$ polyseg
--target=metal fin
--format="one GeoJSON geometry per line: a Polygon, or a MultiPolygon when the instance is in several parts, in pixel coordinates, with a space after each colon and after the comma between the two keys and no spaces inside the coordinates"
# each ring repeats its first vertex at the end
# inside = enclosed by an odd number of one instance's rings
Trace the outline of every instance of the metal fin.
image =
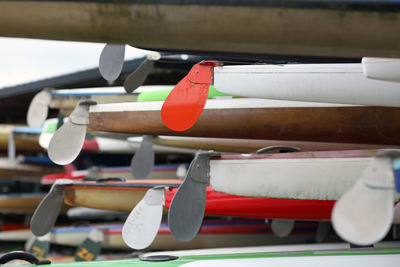
{"type": "Polygon", "coordinates": [[[100,72],[104,79],[108,81],[115,81],[121,73],[124,61],[125,51],[125,45],[120,45],[106,44],[101,53],[99,61],[99,68],[100,72]]]}
{"type": "Polygon", "coordinates": [[[362,175],[355,183],[336,203],[332,212],[332,223],[335,230],[339,236],[351,244],[362,245],[371,245],[383,239],[389,230],[392,223],[393,213],[393,205],[394,201],[393,190],[385,190],[372,188],[364,181],[376,181],[377,184],[388,185],[393,182],[392,162],[390,157],[375,156],[371,161],[364,171],[362,175]]]}
{"type": "Polygon", "coordinates": [[[131,168],[132,174],[135,179],[145,179],[149,178],[152,172],[154,165],[155,158],[153,146],[153,136],[145,135],[139,148],[135,153],[132,159],[131,164],[131,168]]]}
{"type": "Polygon", "coordinates": [[[171,231],[175,238],[181,241],[189,241],[195,237],[200,230],[204,215],[206,200],[206,187],[209,181],[209,160],[211,153],[209,152],[204,153],[199,151],[191,163],[183,183],[173,197],[169,210],[168,217],[168,223],[171,231]]]}
{"type": "Polygon", "coordinates": [[[277,219],[273,219],[271,225],[271,229],[274,234],[279,237],[285,237],[289,235],[291,233],[294,226],[294,220],[277,219]]]}
{"type": "Polygon", "coordinates": [[[45,89],[35,95],[32,100],[29,106],[27,114],[27,122],[28,126],[33,127],[40,127],[45,121],[47,117],[48,113],[48,108],[50,104],[51,98],[51,94],[49,89],[45,89]]]}
{"type": "Polygon", "coordinates": [[[149,60],[146,57],[145,59],[136,70],[131,73],[125,80],[123,85],[127,93],[131,93],[140,86],[144,83],[148,75],[153,69],[154,64],[153,61],[149,60]]]}
{"type": "Polygon", "coordinates": [[[30,227],[33,234],[37,236],[42,236],[48,233],[51,229],[56,221],[62,206],[64,198],[65,192],[65,185],[73,182],[69,180],[61,179],[55,182],[48,193],[40,203],[36,209],[31,219],[30,223],[30,227]]]}
{"type": "Polygon", "coordinates": [[[155,187],[147,191],[144,197],[135,207],[131,212],[125,222],[122,231],[122,236],[125,243],[130,247],[137,250],[146,248],[151,245],[157,234],[159,229],[162,217],[164,201],[164,187],[155,187]]]}

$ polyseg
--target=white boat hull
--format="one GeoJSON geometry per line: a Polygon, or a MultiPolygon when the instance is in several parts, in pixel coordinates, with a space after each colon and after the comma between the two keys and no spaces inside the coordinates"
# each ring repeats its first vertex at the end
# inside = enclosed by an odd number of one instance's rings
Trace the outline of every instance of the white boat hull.
{"type": "Polygon", "coordinates": [[[347,104],[400,107],[400,83],[396,82],[369,79],[364,75],[362,64],[288,64],[286,65],[259,65],[223,66],[214,68],[214,87],[219,91],[223,93],[241,96],[282,100],[337,103],[347,104]]]}

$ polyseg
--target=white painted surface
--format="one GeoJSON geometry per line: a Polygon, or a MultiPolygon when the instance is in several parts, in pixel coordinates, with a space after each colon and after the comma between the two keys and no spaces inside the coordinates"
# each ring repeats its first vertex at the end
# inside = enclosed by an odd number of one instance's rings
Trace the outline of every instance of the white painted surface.
{"type": "MultiPolygon", "coordinates": [[[[54,90],[52,91],[52,95],[63,95],[80,94],[84,95],[97,94],[127,94],[125,90],[122,86],[118,86],[113,87],[102,87],[88,88],[66,89],[54,90]]],[[[135,94],[144,92],[148,92],[167,89],[171,89],[175,86],[173,85],[158,85],[154,86],[141,86],[137,88],[134,92],[135,94]]]]}
{"type": "Polygon", "coordinates": [[[219,91],[228,94],[242,96],[284,100],[322,102],[349,104],[389,106],[400,107],[400,83],[381,81],[369,79],[364,76],[361,64],[289,64],[285,65],[247,65],[214,67],[214,87],[219,91]]]}
{"type": "Polygon", "coordinates": [[[360,177],[370,158],[308,158],[304,159],[273,159],[229,160],[210,160],[210,185],[215,190],[230,194],[246,196],[278,198],[303,199],[336,200],[353,185],[356,180],[360,177]]]}
{"type": "Polygon", "coordinates": [[[278,267],[288,267],[292,266],[301,267],[322,267],[320,266],[329,267],[353,267],[357,266],[368,267],[379,267],[383,266],[388,267],[395,267],[399,266],[400,259],[400,255],[347,255],[345,256],[313,256],[291,257],[258,258],[242,259],[212,260],[195,261],[181,265],[179,266],[190,267],[206,267],[213,266],[224,267],[248,266],[261,267],[269,266],[278,267]]]}
{"type": "Polygon", "coordinates": [[[372,79],[381,80],[385,81],[400,82],[400,59],[392,58],[377,58],[363,57],[362,62],[363,72],[366,78],[372,79]]]}
{"type": "MultiPolygon", "coordinates": [[[[309,107],[334,107],[351,106],[353,105],[348,105],[324,103],[289,101],[272,100],[266,99],[239,98],[237,99],[209,99],[206,103],[204,109],[239,109],[262,108],[280,108],[309,107]]],[[[90,113],[101,112],[113,112],[136,111],[160,111],[164,102],[165,101],[153,101],[149,102],[132,102],[118,103],[102,104],[94,105],[90,106],[90,113]]]]}
{"type": "MultiPolygon", "coordinates": [[[[331,250],[346,249],[350,248],[349,243],[323,243],[319,244],[305,244],[287,245],[265,246],[236,247],[230,248],[224,248],[202,249],[171,251],[154,252],[146,253],[142,256],[151,256],[163,254],[164,255],[172,255],[180,257],[187,256],[200,256],[211,255],[234,254],[259,253],[268,252],[287,252],[294,251],[317,250],[331,250]]],[[[377,247],[392,247],[400,245],[400,243],[393,244],[387,245],[384,243],[379,243],[377,247]]]]}

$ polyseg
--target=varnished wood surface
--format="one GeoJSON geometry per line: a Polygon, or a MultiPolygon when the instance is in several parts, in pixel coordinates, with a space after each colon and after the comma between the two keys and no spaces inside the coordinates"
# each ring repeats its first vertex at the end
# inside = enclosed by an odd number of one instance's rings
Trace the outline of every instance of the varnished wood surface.
{"type": "Polygon", "coordinates": [[[0,2],[0,36],[114,43],[127,43],[132,45],[157,49],[167,49],[256,53],[291,55],[359,57],[365,56],[400,57],[400,16],[397,3],[392,3],[393,8],[382,8],[379,3],[357,3],[361,8],[342,7],[338,3],[329,1],[304,1],[296,7],[296,1],[275,1],[263,1],[267,3],[274,2],[278,5],[234,3],[238,1],[202,1],[152,1],[148,4],[143,1],[48,1],[28,0],[24,1],[6,0],[0,2]],[[303,4],[309,2],[314,2],[318,6],[310,7],[303,4]],[[362,7],[369,4],[369,8],[362,7]]]}
{"type": "Polygon", "coordinates": [[[400,109],[383,107],[348,106],[344,107],[311,107],[289,108],[265,108],[243,109],[205,109],[193,127],[185,131],[177,132],[168,129],[161,120],[160,111],[103,112],[95,113],[90,113],[90,127],[96,130],[102,131],[137,134],[189,136],[200,137],[235,138],[252,139],[287,140],[322,142],[329,142],[395,145],[400,145],[400,109]]]}
{"type": "MultiPolygon", "coordinates": [[[[253,153],[260,149],[273,146],[278,147],[286,146],[297,147],[304,151],[316,151],[339,150],[377,149],[400,147],[400,145],[382,145],[366,144],[344,143],[316,142],[298,141],[276,140],[243,139],[221,138],[214,138],[184,137],[161,136],[152,140],[156,144],[167,146],[187,148],[194,149],[211,150],[223,152],[248,153],[253,153]]],[[[277,148],[275,152],[280,151],[277,148]]]]}

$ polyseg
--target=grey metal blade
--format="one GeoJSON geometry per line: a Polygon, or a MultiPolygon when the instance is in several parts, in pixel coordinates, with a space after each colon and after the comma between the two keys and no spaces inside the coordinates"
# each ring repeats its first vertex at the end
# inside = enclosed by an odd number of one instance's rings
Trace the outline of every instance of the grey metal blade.
{"type": "Polygon", "coordinates": [[[153,146],[153,137],[151,136],[145,135],[139,148],[135,153],[132,159],[131,164],[131,170],[133,175],[135,179],[146,179],[150,177],[152,170],[154,166],[154,162],[155,158],[153,146]]]}
{"type": "Polygon", "coordinates": [[[178,190],[175,194],[169,209],[168,218],[168,223],[171,231],[175,238],[181,241],[189,241],[193,239],[200,230],[204,215],[206,202],[206,188],[208,181],[208,168],[209,155],[204,155],[198,154],[190,165],[185,180],[178,190]]]}
{"type": "Polygon", "coordinates": [[[68,164],[74,161],[79,154],[82,148],[85,139],[86,131],[86,125],[81,125],[73,124],[69,119],[62,127],[57,130],[50,141],[48,149],[48,155],[51,160],[57,164],[64,165],[68,164]]]}
{"type": "Polygon", "coordinates": [[[35,95],[32,100],[29,106],[27,114],[27,124],[31,127],[39,127],[43,124],[47,117],[48,113],[48,108],[50,104],[51,99],[51,95],[48,89],[45,89],[35,95]]]}
{"type": "Polygon", "coordinates": [[[288,236],[291,232],[294,226],[294,220],[275,219],[274,219],[271,224],[271,229],[274,234],[279,237],[284,237],[288,236]]]}
{"type": "Polygon", "coordinates": [[[45,197],[40,203],[36,209],[31,219],[30,223],[30,227],[33,234],[37,236],[42,236],[48,233],[54,225],[55,221],[56,221],[62,206],[65,193],[65,185],[55,183],[51,188],[49,192],[45,197]]]}
{"type": "Polygon", "coordinates": [[[101,53],[99,61],[99,68],[100,72],[104,79],[111,81],[115,81],[120,74],[123,66],[125,53],[125,45],[120,45],[106,44],[101,53]]]}
{"type": "Polygon", "coordinates": [[[319,223],[318,221],[318,226],[316,236],[316,241],[320,243],[321,242],[323,242],[329,233],[331,229],[331,223],[329,222],[320,221],[319,223]]]}
{"type": "Polygon", "coordinates": [[[132,92],[144,83],[148,75],[152,70],[154,65],[153,61],[149,60],[145,58],[138,68],[127,77],[123,85],[127,93],[131,93],[132,92]]]}

